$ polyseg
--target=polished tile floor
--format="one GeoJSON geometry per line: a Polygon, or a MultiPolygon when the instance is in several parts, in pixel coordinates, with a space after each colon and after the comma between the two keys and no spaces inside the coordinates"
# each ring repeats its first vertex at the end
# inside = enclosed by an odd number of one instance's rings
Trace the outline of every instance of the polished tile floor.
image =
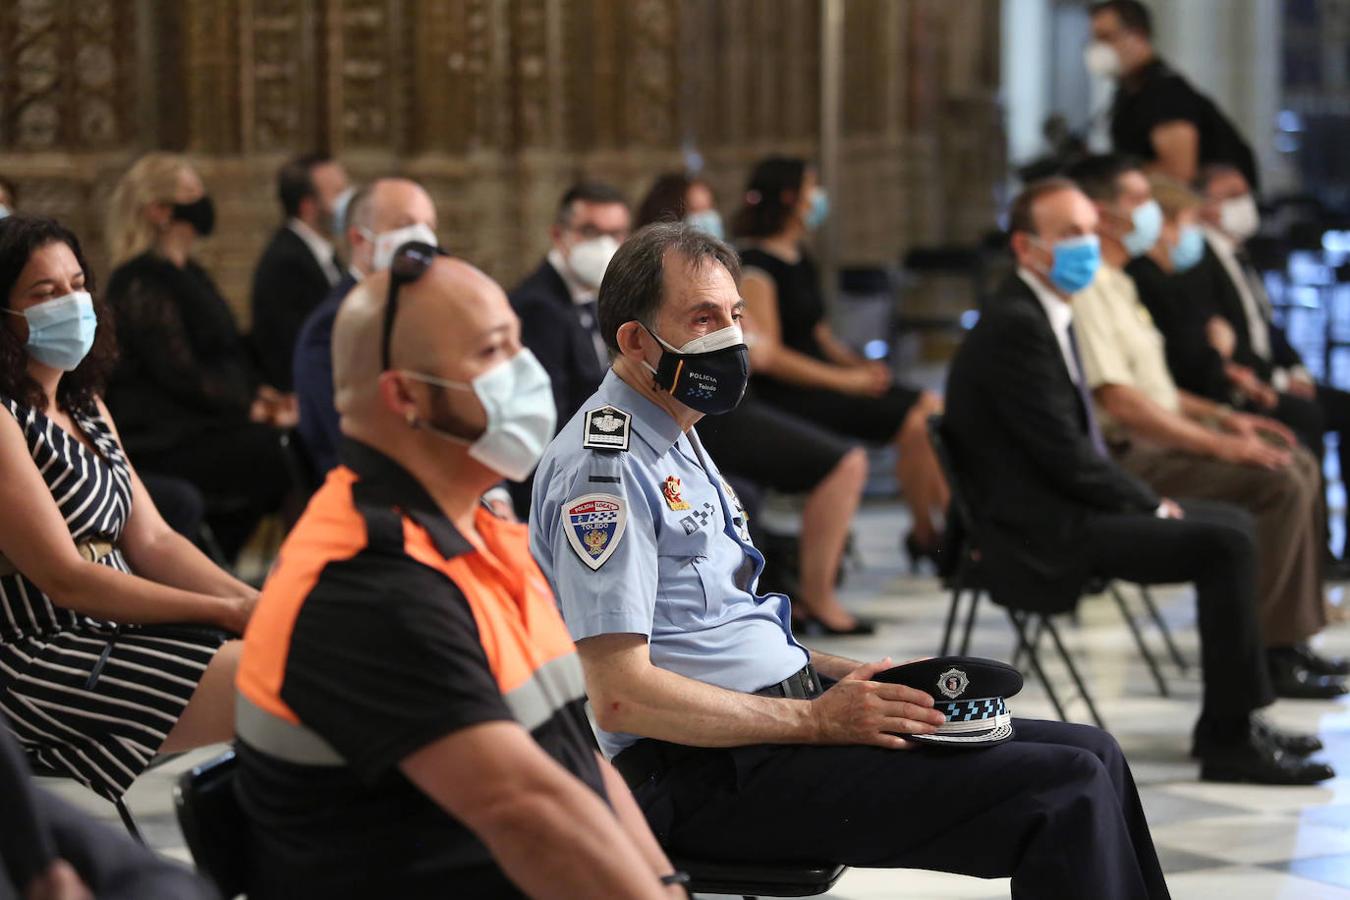
{"type": "MultiPolygon", "coordinates": [[[[1198,705],[1199,680],[1166,667],[1174,696],[1160,699],[1114,606],[1105,597],[1085,600],[1077,626],[1066,622],[1061,631],[1081,660],[1106,722],[1124,746],[1133,767],[1174,898],[1241,900],[1350,900],[1350,703],[1281,701],[1270,710],[1271,719],[1284,726],[1318,731],[1327,745],[1326,756],[1346,777],[1312,788],[1264,788],[1196,783],[1197,766],[1186,757],[1189,730],[1198,705]]],[[[850,572],[844,596],[852,609],[881,623],[877,636],[818,642],[821,649],[866,659],[889,657],[904,659],[936,652],[947,601],[934,578],[905,575],[898,544],[905,525],[897,505],[867,506],[855,530],[861,565],[850,572]]],[[[990,881],[917,871],[850,870],[829,896],[854,900],[889,898],[998,898],[1010,895],[1007,880],[990,881]]],[[[207,749],[146,774],[129,793],[129,803],[153,846],[173,857],[188,859],[172,813],[171,786],[179,771],[214,752],[207,749]]],[[[1189,589],[1166,589],[1154,593],[1185,652],[1193,661],[1197,656],[1193,606],[1189,589]]],[[[1010,630],[995,607],[986,607],[975,635],[974,654],[1007,659],[1013,646],[1010,630]]],[[[1043,691],[1031,683],[1010,705],[1016,715],[1049,716],[1052,712],[1043,691]]],[[[116,825],[112,809],[74,785],[55,784],[57,790],[116,825]]],[[[1350,625],[1339,624],[1321,637],[1321,649],[1350,656],[1350,625]]],[[[1069,710],[1078,721],[1087,721],[1080,703],[1069,710]]],[[[1157,633],[1149,626],[1146,636],[1157,645],[1157,633]]],[[[1341,591],[1333,588],[1328,595],[1338,603],[1341,591]]]]}

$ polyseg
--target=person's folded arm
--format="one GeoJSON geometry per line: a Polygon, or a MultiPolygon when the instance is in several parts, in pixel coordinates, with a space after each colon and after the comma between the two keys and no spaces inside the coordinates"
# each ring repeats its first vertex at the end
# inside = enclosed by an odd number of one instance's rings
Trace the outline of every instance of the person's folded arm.
{"type": "Polygon", "coordinates": [[[1164,448],[1182,450],[1202,455],[1216,455],[1221,435],[1195,421],[1186,414],[1174,412],[1163,407],[1142,391],[1131,385],[1108,383],[1094,389],[1094,396],[1113,419],[1127,429],[1132,435],[1164,448]]]}
{"type": "Polygon", "coordinates": [[[532,898],[610,897],[659,898],[672,896],[638,846],[601,797],[551,758],[518,723],[498,721],[478,724],[455,731],[410,754],[399,767],[418,788],[451,815],[466,825],[488,848],[507,876],[532,898]]]}
{"type": "Polygon", "coordinates": [[[765,375],[805,387],[850,392],[855,390],[847,384],[849,368],[816,359],[792,348],[782,342],[776,287],[766,274],[754,270],[747,271],[742,281],[741,290],[746,302],[747,316],[753,320],[757,347],[756,374],[765,375]]]}
{"type": "Polygon", "coordinates": [[[1079,424],[1077,402],[1064,391],[1062,354],[1049,330],[1037,325],[1028,317],[1007,315],[999,320],[999,327],[982,349],[993,357],[982,386],[992,400],[991,406],[1004,430],[1039,470],[1044,478],[1066,495],[1094,508],[1116,511],[1155,510],[1160,499],[1144,485],[1097,452],[1079,424]]]}
{"type": "MultiPolygon", "coordinates": [[[[205,555],[197,546],[174,530],[163,520],[150,495],[135,470],[128,462],[132,485],[132,506],[119,545],[133,571],[143,577],[167,586],[223,597],[256,598],[258,591],[236,578],[205,555]]],[[[98,407],[120,445],[121,440],[111,416],[100,399],[98,407]]]]}
{"type": "Polygon", "coordinates": [[[85,559],[79,552],[52,494],[34,463],[15,419],[0,414],[0,510],[0,552],[19,572],[58,605],[95,618],[130,624],[201,623],[240,632],[254,603],[251,597],[214,595],[169,586],[85,559]]]}

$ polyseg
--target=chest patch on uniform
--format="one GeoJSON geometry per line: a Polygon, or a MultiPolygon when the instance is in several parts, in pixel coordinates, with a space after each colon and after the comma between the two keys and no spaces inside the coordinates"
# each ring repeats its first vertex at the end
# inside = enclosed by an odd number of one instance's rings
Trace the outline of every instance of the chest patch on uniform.
{"type": "Polygon", "coordinates": [[[583,562],[593,570],[597,570],[610,558],[617,547],[626,527],[627,511],[625,501],[620,497],[612,494],[594,493],[580,496],[563,505],[563,523],[568,541],[583,562]]]}
{"type": "Polygon", "coordinates": [[[679,511],[691,509],[690,504],[683,498],[681,480],[673,475],[666,478],[662,486],[662,492],[669,508],[673,511],[679,511]]]}
{"type": "Polygon", "coordinates": [[[631,415],[613,406],[604,406],[587,412],[585,416],[583,448],[592,449],[628,451],[631,433],[631,415]]]}
{"type": "MultiPolygon", "coordinates": [[[[704,502],[701,508],[682,518],[680,523],[686,534],[691,535],[707,525],[712,519],[716,510],[710,502],[704,502]]],[[[685,508],[689,508],[687,504],[685,508]]]]}

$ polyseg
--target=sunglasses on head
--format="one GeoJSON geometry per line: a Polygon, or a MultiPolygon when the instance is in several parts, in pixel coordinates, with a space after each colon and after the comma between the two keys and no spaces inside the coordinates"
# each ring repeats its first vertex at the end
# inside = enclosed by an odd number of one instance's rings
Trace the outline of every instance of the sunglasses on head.
{"type": "Polygon", "coordinates": [[[445,250],[420,241],[411,241],[398,247],[392,258],[386,306],[383,323],[381,354],[382,372],[390,369],[390,346],[393,326],[396,315],[400,288],[421,278],[436,258],[450,256],[445,250]]]}

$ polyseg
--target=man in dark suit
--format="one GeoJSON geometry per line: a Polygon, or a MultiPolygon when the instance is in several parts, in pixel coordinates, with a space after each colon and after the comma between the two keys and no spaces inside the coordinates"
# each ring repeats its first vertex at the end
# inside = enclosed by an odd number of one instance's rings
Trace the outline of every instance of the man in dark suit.
{"type": "Polygon", "coordinates": [[[311,154],[287,161],[277,173],[277,191],[286,222],[274,233],[255,270],[252,287],[252,339],[266,382],[284,395],[292,391],[292,355],[297,336],[306,317],[340,280],[342,274],[335,256],[336,217],[340,199],[348,189],[347,175],[341,164],[323,154],[311,154]]]}
{"type": "MultiPolygon", "coordinates": [[[[632,216],[622,192],[606,183],[582,181],[569,189],[563,196],[550,231],[551,248],[537,268],[510,292],[509,299],[521,322],[521,341],[539,360],[551,377],[559,428],[567,422],[599,386],[609,362],[596,315],[596,299],[600,282],[610,258],[629,234],[632,216]]],[[[518,515],[528,514],[531,479],[512,488],[518,515]]]]}
{"type": "Polygon", "coordinates": [[[1092,203],[1068,180],[1052,179],[1029,186],[1013,205],[1010,229],[1018,270],[989,305],[954,360],[949,375],[944,426],[969,503],[994,599],[1011,607],[1055,612],[1071,609],[1088,577],[1099,576],[1150,584],[1192,581],[1196,585],[1205,687],[1193,748],[1205,780],[1308,785],[1333,776],[1330,767],[1301,758],[1321,746],[1314,738],[1279,732],[1252,714],[1274,700],[1261,643],[1254,595],[1256,555],[1252,519],[1239,509],[1219,503],[1177,503],[1158,495],[1112,462],[1095,419],[1072,326],[1071,294],[1088,282],[1100,262],[1095,235],[1098,216],[1092,203]]]}
{"type": "MultiPolygon", "coordinates": [[[[1278,403],[1270,413],[1293,428],[1318,459],[1323,457],[1323,435],[1327,430],[1338,434],[1338,454],[1343,481],[1350,479],[1350,393],[1315,381],[1282,329],[1273,321],[1270,301],[1261,278],[1243,248],[1247,240],[1257,234],[1259,215],[1252,191],[1241,170],[1221,165],[1206,168],[1200,178],[1205,200],[1200,212],[1205,223],[1206,251],[1201,263],[1181,276],[1188,298],[1202,307],[1202,315],[1218,317],[1231,328],[1234,344],[1228,370],[1238,384],[1257,383],[1275,391],[1278,403]]],[[[1350,577],[1350,567],[1340,560],[1334,560],[1329,574],[1339,578],[1350,577]]]]}
{"type": "Polygon", "coordinates": [[[402,178],[381,178],[358,190],[347,207],[346,237],[351,263],[348,270],[326,298],[305,320],[294,349],[293,375],[299,410],[299,431],[316,475],[321,476],[337,464],[341,436],[334,395],[331,341],[333,327],[341,302],[360,279],[389,267],[395,249],[413,239],[436,245],[437,211],[431,198],[417,182],[402,178]]]}

